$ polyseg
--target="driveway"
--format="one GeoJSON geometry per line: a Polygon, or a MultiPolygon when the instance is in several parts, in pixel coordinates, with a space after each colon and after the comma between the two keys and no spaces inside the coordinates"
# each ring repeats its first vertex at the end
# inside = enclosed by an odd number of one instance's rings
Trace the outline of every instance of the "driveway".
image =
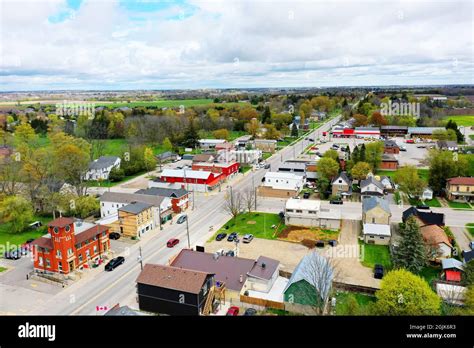
{"type": "Polygon", "coordinates": [[[465,229],[464,227],[450,227],[455,239],[457,243],[461,248],[463,250],[470,250],[469,245],[470,240],[471,240],[468,236],[468,234],[465,229]]]}

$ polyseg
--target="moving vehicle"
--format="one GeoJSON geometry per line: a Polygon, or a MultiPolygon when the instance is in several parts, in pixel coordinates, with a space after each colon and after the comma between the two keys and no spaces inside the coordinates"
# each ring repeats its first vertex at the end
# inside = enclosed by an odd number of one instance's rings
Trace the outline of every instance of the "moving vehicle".
{"type": "Polygon", "coordinates": [[[105,271],[112,271],[117,267],[125,262],[125,258],[122,256],[118,256],[120,257],[117,257],[108,262],[105,266],[105,271]]]}
{"type": "Polygon", "coordinates": [[[334,204],[341,205],[343,204],[343,201],[341,200],[330,200],[330,204],[334,204]]]}
{"type": "Polygon", "coordinates": [[[224,239],[227,235],[226,233],[219,233],[216,237],[216,241],[220,241],[224,239]]]}
{"type": "Polygon", "coordinates": [[[414,144],[415,143],[413,139],[408,139],[404,142],[411,144],[414,144]]]}
{"type": "Polygon", "coordinates": [[[253,240],[254,236],[251,234],[248,234],[244,235],[243,239],[243,243],[249,243],[253,240]]]}
{"type": "Polygon", "coordinates": [[[238,316],[239,312],[239,307],[235,306],[233,306],[229,308],[226,315],[229,316],[238,316]]]}
{"type": "Polygon", "coordinates": [[[180,224],[184,223],[186,221],[187,217],[187,215],[182,215],[177,219],[177,223],[180,224]]]}
{"type": "Polygon", "coordinates": [[[13,260],[17,260],[21,258],[21,253],[16,250],[12,250],[14,251],[6,252],[4,254],[4,258],[7,259],[13,260]]]}
{"type": "Polygon", "coordinates": [[[318,240],[315,245],[315,246],[319,248],[323,248],[325,246],[325,242],[321,240],[318,240]]]}
{"type": "Polygon", "coordinates": [[[235,256],[235,252],[232,250],[228,250],[225,254],[225,256],[235,257],[233,256],[235,256]]]}
{"type": "Polygon", "coordinates": [[[257,311],[253,308],[247,308],[244,313],[243,315],[246,316],[253,316],[257,314],[257,311]]]}
{"type": "Polygon", "coordinates": [[[230,234],[229,235],[227,239],[227,241],[231,242],[237,239],[238,239],[238,235],[237,232],[233,232],[230,234]]]}
{"type": "Polygon", "coordinates": [[[399,147],[399,150],[402,151],[407,151],[407,150],[406,146],[403,145],[399,147]]]}
{"type": "Polygon", "coordinates": [[[304,192],[303,197],[305,199],[309,199],[310,195],[310,192],[304,192]]]}
{"type": "Polygon", "coordinates": [[[120,233],[116,232],[113,232],[109,234],[109,238],[113,240],[118,240],[120,237],[120,233]]]}
{"type": "Polygon", "coordinates": [[[271,167],[272,166],[268,163],[267,162],[264,166],[264,169],[270,169],[271,167]]]}
{"type": "Polygon", "coordinates": [[[474,250],[474,241],[470,241],[469,244],[470,249],[473,250],[474,250]]]}
{"type": "Polygon", "coordinates": [[[170,239],[167,243],[167,247],[169,248],[172,248],[173,247],[179,243],[179,239],[174,238],[170,239]]]}
{"type": "Polygon", "coordinates": [[[382,279],[384,275],[384,271],[383,266],[379,264],[375,264],[374,269],[374,278],[378,279],[382,279]]]}

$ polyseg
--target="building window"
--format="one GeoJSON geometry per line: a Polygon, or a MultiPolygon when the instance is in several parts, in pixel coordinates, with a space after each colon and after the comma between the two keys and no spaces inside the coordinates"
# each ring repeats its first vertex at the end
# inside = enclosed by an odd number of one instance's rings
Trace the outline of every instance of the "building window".
{"type": "Polygon", "coordinates": [[[41,257],[40,256],[38,260],[39,262],[38,261],[39,266],[43,266],[43,258],[41,257]]]}
{"type": "Polygon", "coordinates": [[[56,253],[57,258],[61,258],[62,257],[61,252],[60,250],[57,250],[56,253]]]}
{"type": "Polygon", "coordinates": [[[58,227],[54,227],[53,230],[53,232],[57,234],[59,231],[58,227]]]}
{"type": "Polygon", "coordinates": [[[50,268],[51,267],[50,260],[48,259],[46,259],[46,264],[47,268],[50,268]]]}
{"type": "Polygon", "coordinates": [[[291,209],[288,209],[285,211],[290,212],[295,212],[291,209]]]}
{"type": "Polygon", "coordinates": [[[62,266],[62,262],[59,262],[58,265],[59,272],[62,272],[63,268],[62,266]]]}
{"type": "Polygon", "coordinates": [[[86,258],[90,258],[90,251],[88,248],[85,253],[86,254],[86,258]]]}
{"type": "Polygon", "coordinates": [[[317,212],[313,210],[309,210],[308,213],[311,214],[316,214],[317,212]]]}
{"type": "Polygon", "coordinates": [[[71,249],[70,247],[67,251],[68,256],[71,256],[73,253],[72,247],[71,249]]]}
{"type": "Polygon", "coordinates": [[[97,247],[98,246],[94,245],[93,250],[94,254],[97,253],[97,247]]]}
{"type": "Polygon", "coordinates": [[[296,213],[302,213],[302,210],[296,210],[296,213]]]}
{"type": "Polygon", "coordinates": [[[82,254],[79,254],[79,258],[78,256],[79,260],[79,262],[82,263],[83,259],[83,258],[82,254]]]}

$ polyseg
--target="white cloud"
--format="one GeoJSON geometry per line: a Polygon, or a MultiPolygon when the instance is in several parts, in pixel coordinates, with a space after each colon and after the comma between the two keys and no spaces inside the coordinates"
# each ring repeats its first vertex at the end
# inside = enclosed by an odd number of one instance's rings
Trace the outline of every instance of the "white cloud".
{"type": "Polygon", "coordinates": [[[2,77],[1,90],[76,88],[163,88],[344,85],[473,83],[474,69],[472,19],[473,4],[469,1],[284,1],[191,1],[187,4],[173,3],[160,11],[133,12],[113,0],[84,1],[78,10],[71,10],[64,1],[7,1],[1,3],[1,19],[0,73],[2,77]],[[67,13],[62,22],[50,21],[60,13],[67,13]]]}

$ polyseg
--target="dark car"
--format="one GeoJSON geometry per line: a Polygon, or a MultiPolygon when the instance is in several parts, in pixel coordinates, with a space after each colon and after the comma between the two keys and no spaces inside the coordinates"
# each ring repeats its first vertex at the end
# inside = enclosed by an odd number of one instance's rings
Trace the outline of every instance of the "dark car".
{"type": "Polygon", "coordinates": [[[227,235],[226,233],[219,233],[216,237],[216,241],[220,241],[224,239],[227,235]]]}
{"type": "Polygon", "coordinates": [[[331,149],[335,150],[339,149],[339,146],[335,144],[334,143],[331,147],[331,149]]]}
{"type": "Polygon", "coordinates": [[[420,204],[416,206],[417,209],[424,210],[428,210],[431,208],[427,205],[423,204],[420,204]]]}
{"type": "Polygon", "coordinates": [[[116,232],[113,232],[109,234],[109,238],[113,240],[118,240],[120,237],[120,233],[116,232]]]}
{"type": "Polygon", "coordinates": [[[330,204],[334,204],[341,205],[343,204],[343,201],[341,200],[330,200],[330,204]]]}
{"type": "Polygon", "coordinates": [[[382,265],[378,264],[377,263],[374,267],[374,278],[378,279],[382,279],[384,275],[384,269],[382,265]]]}
{"type": "Polygon", "coordinates": [[[322,153],[318,151],[319,152],[314,153],[319,157],[323,157],[323,154],[322,153]]]}
{"type": "Polygon", "coordinates": [[[169,248],[172,248],[173,247],[179,243],[179,239],[174,238],[170,239],[167,243],[167,247],[169,248]]]}
{"type": "Polygon", "coordinates": [[[272,166],[268,163],[264,165],[264,169],[270,169],[271,167],[272,166]]]}
{"type": "Polygon", "coordinates": [[[315,247],[322,248],[325,246],[325,242],[321,240],[317,241],[315,245],[317,246],[315,247]]]}
{"type": "Polygon", "coordinates": [[[231,242],[237,239],[238,239],[238,235],[237,232],[233,232],[230,234],[229,235],[227,239],[227,241],[231,242]]]}
{"type": "Polygon", "coordinates": [[[225,255],[226,256],[234,257],[235,256],[235,252],[232,250],[230,250],[226,252],[225,255]]]}
{"type": "Polygon", "coordinates": [[[184,223],[186,221],[187,217],[186,215],[182,215],[177,219],[177,223],[180,224],[184,223]]]}
{"type": "Polygon", "coordinates": [[[337,240],[329,240],[328,243],[331,247],[335,247],[337,244],[337,240]]]}
{"type": "Polygon", "coordinates": [[[304,192],[303,197],[305,199],[309,199],[310,195],[310,192],[304,192]]]}
{"type": "Polygon", "coordinates": [[[246,316],[254,316],[258,313],[257,312],[254,308],[247,308],[244,313],[243,315],[246,316]]]}
{"type": "Polygon", "coordinates": [[[125,258],[121,256],[117,257],[108,262],[105,266],[105,271],[112,271],[117,267],[125,262],[125,258]]]}
{"type": "Polygon", "coordinates": [[[314,142],[314,139],[312,138],[307,139],[312,142],[314,142]]]}
{"type": "Polygon", "coordinates": [[[4,254],[4,258],[7,259],[13,260],[17,260],[21,258],[21,253],[20,253],[16,250],[8,252],[6,252],[4,254]]]}

